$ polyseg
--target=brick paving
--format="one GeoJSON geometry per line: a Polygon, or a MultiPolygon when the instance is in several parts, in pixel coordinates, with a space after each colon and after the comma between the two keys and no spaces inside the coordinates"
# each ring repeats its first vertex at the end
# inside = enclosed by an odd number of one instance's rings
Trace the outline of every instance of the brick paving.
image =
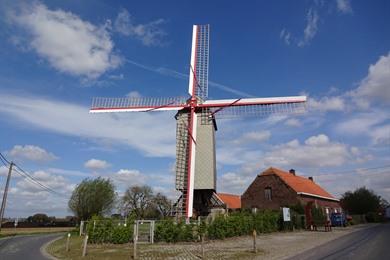
{"type": "MultiPolygon", "coordinates": [[[[318,231],[307,231],[285,232],[258,235],[256,242],[257,242],[258,253],[253,253],[253,239],[249,236],[230,238],[224,240],[206,241],[204,245],[205,255],[207,259],[286,259],[307,250],[320,245],[361,228],[365,228],[365,224],[351,227],[334,229],[330,232],[318,231]]],[[[138,254],[140,259],[201,259],[201,243],[178,243],[174,244],[164,243],[158,243],[151,245],[140,245],[138,254]]]]}

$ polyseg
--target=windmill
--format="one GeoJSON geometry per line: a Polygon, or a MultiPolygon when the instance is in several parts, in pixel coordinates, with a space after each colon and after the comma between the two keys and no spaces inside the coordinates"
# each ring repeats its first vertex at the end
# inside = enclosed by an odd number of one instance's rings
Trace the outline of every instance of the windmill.
{"type": "Polygon", "coordinates": [[[175,117],[177,121],[176,134],[176,189],[182,193],[176,204],[176,215],[183,215],[188,219],[192,217],[194,209],[197,215],[203,215],[208,213],[212,207],[221,203],[216,193],[216,168],[215,143],[216,119],[246,116],[257,116],[281,113],[301,112],[305,109],[306,96],[301,96],[262,98],[249,98],[214,100],[207,100],[208,94],[209,35],[209,25],[194,25],[192,43],[188,93],[190,94],[190,98],[139,98],[135,97],[115,98],[98,97],[93,99],[90,113],[113,112],[145,112],[174,110],[178,111],[175,117]]]}

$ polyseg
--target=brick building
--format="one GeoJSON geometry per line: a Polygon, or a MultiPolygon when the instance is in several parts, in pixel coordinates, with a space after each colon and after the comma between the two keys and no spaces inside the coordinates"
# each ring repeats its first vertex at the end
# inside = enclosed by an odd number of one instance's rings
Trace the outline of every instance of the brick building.
{"type": "Polygon", "coordinates": [[[224,203],[227,210],[229,211],[233,211],[241,209],[241,196],[232,194],[224,193],[217,193],[217,195],[220,199],[224,203]]]}
{"type": "Polygon", "coordinates": [[[277,210],[284,206],[291,206],[300,203],[305,207],[306,216],[310,222],[311,217],[311,213],[308,213],[313,205],[318,206],[324,209],[327,214],[334,212],[341,212],[341,208],[339,201],[317,184],[314,181],[312,177],[306,178],[301,176],[297,176],[293,169],[288,172],[272,167],[266,170],[257,176],[241,197],[241,202],[242,208],[272,209],[277,210]]]}

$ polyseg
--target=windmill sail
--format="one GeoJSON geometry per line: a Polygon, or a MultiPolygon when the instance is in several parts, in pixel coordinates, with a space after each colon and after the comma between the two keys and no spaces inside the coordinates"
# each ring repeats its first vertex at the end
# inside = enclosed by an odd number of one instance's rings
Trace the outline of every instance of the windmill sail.
{"type": "Polygon", "coordinates": [[[147,98],[139,97],[141,98],[133,97],[117,98],[95,97],[92,101],[92,105],[90,111],[92,113],[117,112],[142,112],[155,111],[174,110],[178,110],[183,108],[186,106],[187,98],[180,97],[166,98],[147,98]]]}
{"type": "Polygon", "coordinates": [[[193,32],[192,45],[191,56],[190,71],[189,82],[189,93],[192,97],[196,97],[195,96],[204,100],[208,97],[208,77],[209,55],[209,25],[193,25],[193,32]]]}
{"type": "Polygon", "coordinates": [[[209,119],[214,117],[219,119],[240,117],[259,116],[266,116],[274,114],[297,114],[305,112],[306,108],[306,96],[293,96],[291,97],[283,97],[261,98],[234,99],[218,100],[208,100],[199,105],[202,109],[202,123],[206,122],[211,123],[209,119]]]}

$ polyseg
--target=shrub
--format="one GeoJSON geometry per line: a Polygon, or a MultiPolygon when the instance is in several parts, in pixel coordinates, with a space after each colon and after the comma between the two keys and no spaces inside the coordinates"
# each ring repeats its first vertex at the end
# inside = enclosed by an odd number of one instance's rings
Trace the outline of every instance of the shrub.
{"type": "Polygon", "coordinates": [[[323,211],[322,208],[312,207],[311,212],[312,214],[312,218],[313,224],[319,226],[324,225],[324,224],[326,220],[326,216],[323,211]]]}
{"type": "Polygon", "coordinates": [[[133,230],[132,220],[127,221],[126,225],[119,225],[115,224],[111,218],[106,218],[98,217],[94,216],[88,223],[87,228],[89,239],[89,243],[107,243],[120,244],[129,242],[132,238],[133,230]]]}
{"type": "Polygon", "coordinates": [[[167,219],[157,222],[157,223],[155,227],[155,240],[158,241],[172,242],[176,242],[179,240],[180,228],[181,224],[180,223],[176,224],[172,219],[167,219]]]}

